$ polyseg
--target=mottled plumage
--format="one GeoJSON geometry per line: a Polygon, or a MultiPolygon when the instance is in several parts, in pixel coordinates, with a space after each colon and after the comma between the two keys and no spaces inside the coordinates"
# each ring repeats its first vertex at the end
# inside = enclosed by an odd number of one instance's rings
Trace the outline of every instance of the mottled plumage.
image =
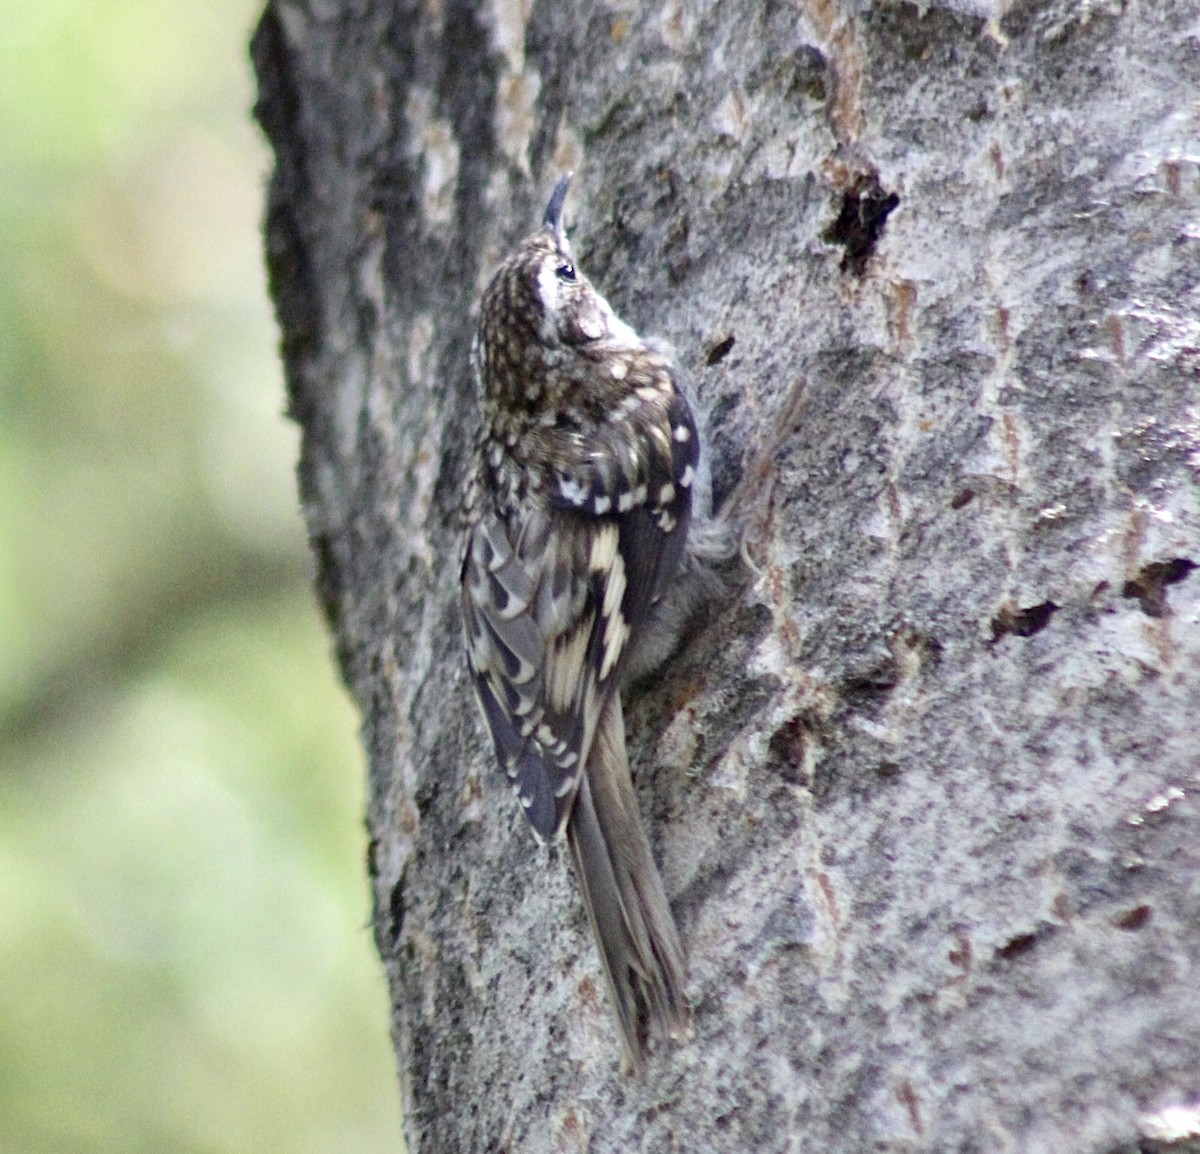
{"type": "Polygon", "coordinates": [[[688,534],[699,449],[696,425],[668,355],[642,341],[576,268],[561,222],[569,175],[555,188],[541,228],[500,265],[484,294],[473,361],[483,400],[483,422],[465,508],[468,527],[462,578],[462,606],[469,663],[477,695],[500,761],[538,838],[549,841],[566,832],[620,1024],[628,1065],[640,1066],[648,1033],[678,1033],[687,1021],[682,948],[640,820],[626,756],[619,684],[631,651],[653,627],[652,612],[679,567],[688,534]]]}

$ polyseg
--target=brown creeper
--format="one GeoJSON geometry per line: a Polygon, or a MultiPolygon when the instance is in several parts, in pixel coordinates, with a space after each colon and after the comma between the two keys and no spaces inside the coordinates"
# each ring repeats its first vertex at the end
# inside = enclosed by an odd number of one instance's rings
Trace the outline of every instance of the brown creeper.
{"type": "Polygon", "coordinates": [[[667,353],[639,338],[577,269],[562,224],[563,207],[571,176],[566,174],[555,188],[539,231],[525,239],[495,273],[483,297],[472,361],[483,398],[483,424],[466,503],[467,537],[462,576],[462,603],[468,658],[475,689],[501,763],[539,840],[553,840],[565,831],[623,1037],[626,1065],[640,1067],[649,1033],[678,1034],[687,1025],[682,948],[640,818],[627,760],[619,685],[633,652],[655,628],[653,613],[679,566],[689,529],[699,456],[697,429],[667,353]]]}

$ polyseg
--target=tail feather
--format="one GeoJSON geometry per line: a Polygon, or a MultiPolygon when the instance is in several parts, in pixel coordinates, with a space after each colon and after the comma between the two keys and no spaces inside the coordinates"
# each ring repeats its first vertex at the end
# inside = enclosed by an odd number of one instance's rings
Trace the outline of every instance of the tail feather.
{"type": "Polygon", "coordinates": [[[587,769],[577,795],[566,831],[586,908],[622,1034],[626,1067],[636,1070],[641,1067],[649,1034],[679,1036],[687,1028],[688,1012],[684,991],[685,961],[675,925],[640,817],[625,750],[623,717],[619,695],[613,694],[603,711],[588,757],[587,769]]]}

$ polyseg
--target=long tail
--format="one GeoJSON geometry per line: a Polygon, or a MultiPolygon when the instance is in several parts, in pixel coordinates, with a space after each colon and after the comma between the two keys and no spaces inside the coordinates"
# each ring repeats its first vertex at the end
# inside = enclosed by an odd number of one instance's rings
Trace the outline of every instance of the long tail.
{"type": "Polygon", "coordinates": [[[684,994],[685,964],[678,934],[640,818],[625,748],[623,715],[619,695],[614,693],[603,710],[566,831],[586,908],[622,1034],[626,1068],[640,1070],[649,1033],[680,1036],[688,1025],[688,1010],[684,994]]]}

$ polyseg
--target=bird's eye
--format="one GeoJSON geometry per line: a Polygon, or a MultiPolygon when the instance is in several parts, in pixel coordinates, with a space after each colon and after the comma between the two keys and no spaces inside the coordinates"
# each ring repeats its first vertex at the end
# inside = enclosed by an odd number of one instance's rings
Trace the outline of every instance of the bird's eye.
{"type": "Polygon", "coordinates": [[[567,262],[560,265],[556,268],[556,275],[559,280],[566,282],[574,282],[576,279],[576,271],[574,266],[571,262],[567,262]]]}

